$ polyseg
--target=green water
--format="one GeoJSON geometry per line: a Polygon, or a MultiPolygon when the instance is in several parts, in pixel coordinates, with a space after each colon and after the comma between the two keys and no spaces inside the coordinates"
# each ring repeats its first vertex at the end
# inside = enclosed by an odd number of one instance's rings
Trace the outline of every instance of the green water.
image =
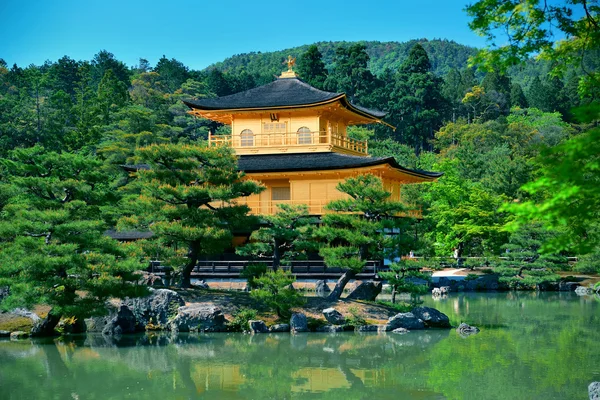
{"type": "Polygon", "coordinates": [[[587,399],[587,387],[591,381],[600,381],[600,301],[593,297],[581,297],[568,293],[517,293],[477,294],[452,294],[439,302],[426,297],[425,302],[448,314],[454,324],[464,321],[483,328],[478,335],[461,339],[454,330],[412,332],[406,335],[386,334],[286,334],[256,335],[226,334],[128,337],[117,342],[97,336],[41,341],[0,341],[0,399],[298,399],[587,399]]]}

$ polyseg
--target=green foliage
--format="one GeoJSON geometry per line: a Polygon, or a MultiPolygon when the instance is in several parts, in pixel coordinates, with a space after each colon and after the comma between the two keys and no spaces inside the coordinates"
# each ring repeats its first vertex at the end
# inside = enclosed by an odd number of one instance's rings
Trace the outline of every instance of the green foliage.
{"type": "Polygon", "coordinates": [[[228,322],[227,327],[228,331],[235,332],[246,332],[249,330],[249,326],[248,322],[251,320],[256,320],[257,316],[257,311],[253,309],[246,308],[242,308],[235,312],[232,316],[232,321],[228,322]]]}
{"type": "Polygon", "coordinates": [[[257,288],[256,279],[263,275],[267,272],[267,268],[266,264],[262,263],[249,263],[246,267],[240,274],[240,278],[247,280],[248,289],[252,290],[257,288]]]}
{"type": "Polygon", "coordinates": [[[410,293],[413,301],[416,301],[416,295],[427,292],[429,286],[425,285],[420,285],[415,283],[416,279],[421,280],[430,281],[430,275],[421,272],[424,263],[414,259],[405,259],[390,264],[390,271],[386,272],[380,272],[379,276],[387,281],[392,287],[392,303],[396,303],[396,293],[410,293]]]}
{"type": "Polygon", "coordinates": [[[384,306],[390,308],[399,313],[402,313],[409,312],[414,308],[414,304],[401,302],[400,303],[396,302],[394,302],[379,300],[380,301],[376,301],[376,304],[384,306]]]}
{"type": "Polygon", "coordinates": [[[594,252],[580,257],[577,262],[573,267],[574,272],[590,274],[600,274],[600,252],[596,248],[594,252]]]}
{"type": "Polygon", "coordinates": [[[134,248],[116,242],[103,234],[107,227],[103,218],[105,209],[116,201],[112,185],[114,177],[102,170],[102,164],[98,159],[74,154],[50,152],[38,146],[32,148],[13,150],[8,157],[0,160],[4,182],[12,192],[12,196],[5,200],[0,219],[0,286],[9,286],[11,295],[2,301],[2,308],[29,307],[38,304],[47,304],[51,306],[53,315],[80,318],[105,313],[105,302],[112,297],[120,298],[145,294],[145,288],[133,284],[138,278],[133,272],[141,268],[134,248]]]}
{"type": "Polygon", "coordinates": [[[137,171],[137,178],[130,186],[132,194],[124,204],[129,215],[121,219],[119,223],[120,227],[150,230],[165,244],[180,245],[187,247],[187,260],[184,266],[172,265],[173,268],[180,268],[182,276],[181,286],[189,287],[191,272],[201,255],[217,254],[230,245],[232,238],[232,230],[252,223],[253,219],[246,216],[249,210],[247,206],[234,203],[235,199],[260,192],[263,188],[251,180],[241,180],[243,175],[237,169],[237,163],[231,149],[225,146],[211,147],[196,145],[177,145],[165,144],[145,147],[136,151],[137,157],[150,165],[150,169],[137,171]]]}
{"type": "Polygon", "coordinates": [[[296,278],[288,271],[280,270],[274,271],[270,271],[254,280],[256,287],[250,294],[252,298],[263,303],[267,306],[275,311],[277,315],[281,318],[290,316],[290,311],[292,308],[302,306],[305,301],[304,297],[294,289],[292,285],[296,278]]]}
{"type": "MultiPolygon", "coordinates": [[[[383,259],[387,250],[397,248],[399,238],[386,235],[386,229],[398,228],[405,225],[408,218],[397,218],[398,215],[406,210],[406,206],[399,202],[390,200],[391,193],[385,190],[381,179],[373,175],[361,175],[354,178],[349,178],[336,186],[339,191],[348,195],[345,199],[331,201],[325,208],[333,212],[324,214],[322,218],[322,225],[316,232],[316,236],[327,244],[318,251],[328,267],[339,267],[346,271],[346,278],[352,277],[363,269],[369,259],[383,259]]],[[[331,294],[332,298],[339,298],[344,287],[345,283],[340,286],[341,280],[331,294]]]]}
{"type": "Polygon", "coordinates": [[[303,80],[312,86],[322,90],[327,76],[327,70],[325,69],[325,65],[322,59],[323,56],[316,45],[311,45],[299,58],[297,71],[301,79],[303,80]]]}
{"type": "Polygon", "coordinates": [[[346,319],[346,323],[345,325],[349,327],[356,327],[368,325],[367,321],[364,318],[361,314],[359,309],[355,306],[351,306],[347,308],[350,315],[346,316],[345,321],[346,319]]]}
{"type": "Polygon", "coordinates": [[[305,259],[309,252],[315,251],[317,247],[312,237],[315,223],[315,219],[310,217],[307,205],[299,205],[279,204],[277,213],[262,217],[262,226],[251,234],[249,243],[235,250],[238,254],[255,258],[268,258],[272,260],[273,269],[278,269],[281,263],[286,263],[294,259],[305,259]]]}

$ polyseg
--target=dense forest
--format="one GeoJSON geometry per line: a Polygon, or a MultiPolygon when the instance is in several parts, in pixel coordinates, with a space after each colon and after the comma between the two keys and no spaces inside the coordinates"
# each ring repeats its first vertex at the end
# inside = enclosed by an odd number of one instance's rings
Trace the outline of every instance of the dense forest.
{"type": "MultiPolygon", "coordinates": [[[[144,199],[160,199],[160,173],[143,188],[134,186],[120,165],[140,162],[140,157],[160,162],[160,157],[180,158],[190,149],[167,147],[160,151],[139,149],[152,144],[186,145],[203,143],[209,132],[228,132],[229,127],[190,116],[181,100],[228,95],[264,84],[281,72],[285,55],[297,53],[297,73],[308,83],[323,90],[346,93],[354,103],[388,112],[385,120],[396,129],[383,125],[352,128],[349,135],[370,140],[369,147],[372,156],[394,156],[405,167],[441,171],[445,174],[436,183],[404,188],[404,201],[423,210],[424,220],[413,222],[409,231],[413,238],[403,251],[423,256],[449,256],[457,250],[460,257],[484,257],[479,263],[494,264],[500,273],[515,277],[512,268],[525,262],[533,272],[528,283],[540,282],[540,275],[549,275],[557,268],[567,268],[566,257],[586,254],[575,267],[578,271],[595,272],[599,269],[598,259],[596,211],[587,211],[594,223],[575,226],[569,223],[548,228],[548,221],[519,218],[524,209],[551,197],[555,188],[536,181],[557,164],[586,173],[586,184],[597,182],[597,174],[587,161],[563,159],[572,138],[581,137],[596,125],[595,118],[582,118],[572,110],[596,104],[597,92],[581,89],[593,61],[568,67],[560,75],[543,72],[552,70],[550,61],[526,60],[525,66],[484,72],[469,66],[467,61],[477,50],[445,40],[421,40],[404,43],[357,42],[327,42],[279,52],[238,55],[201,71],[191,70],[176,59],[161,58],[155,66],[141,58],[137,66],[128,66],[103,49],[88,62],[65,57],[39,65],[10,66],[0,59],[0,173],[2,220],[0,227],[0,243],[10,247],[18,235],[48,223],[68,224],[75,214],[78,222],[99,234],[116,225],[133,227],[144,218],[133,216],[128,198],[132,190],[144,199]],[[66,204],[71,204],[67,214],[54,215],[66,204]],[[21,220],[24,210],[40,213],[21,220]],[[560,244],[548,250],[546,243],[560,244]],[[575,241],[577,246],[563,245],[575,241]]],[[[59,253],[65,256],[75,245],[71,237],[64,237],[59,253]]],[[[108,247],[99,236],[90,234],[87,242],[108,247]]],[[[20,243],[22,253],[37,247],[30,242],[20,243]]],[[[173,217],[168,208],[161,216],[165,221],[173,217]]],[[[118,260],[120,250],[105,251],[118,260]]],[[[205,157],[204,150],[195,150],[194,157],[205,157]]],[[[186,257],[179,252],[172,257],[186,257]]]]}

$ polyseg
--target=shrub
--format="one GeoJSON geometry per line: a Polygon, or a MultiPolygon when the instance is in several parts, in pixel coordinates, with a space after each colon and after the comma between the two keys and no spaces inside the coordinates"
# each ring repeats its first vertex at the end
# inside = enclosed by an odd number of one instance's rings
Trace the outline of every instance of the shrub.
{"type": "Polygon", "coordinates": [[[468,274],[465,278],[466,281],[469,281],[478,279],[480,277],[476,274],[468,274]]]}
{"type": "Polygon", "coordinates": [[[252,290],[256,288],[255,279],[256,279],[267,272],[267,268],[266,264],[260,263],[252,263],[247,265],[245,269],[240,273],[240,277],[247,280],[249,289],[252,290]]]}
{"type": "Polygon", "coordinates": [[[319,327],[324,326],[328,324],[326,320],[313,318],[308,316],[307,321],[307,326],[310,331],[316,331],[319,327]]]}
{"type": "Polygon", "coordinates": [[[600,252],[594,253],[580,257],[577,263],[573,267],[573,271],[580,273],[591,274],[600,273],[600,252]]]}
{"type": "Polygon", "coordinates": [[[280,318],[290,316],[290,312],[291,308],[303,305],[305,300],[303,296],[294,289],[292,285],[296,278],[289,272],[280,269],[276,271],[269,271],[261,276],[253,280],[256,287],[251,293],[251,297],[275,311],[280,318]]]}
{"type": "Polygon", "coordinates": [[[257,311],[253,309],[246,308],[242,308],[233,315],[233,319],[228,323],[227,328],[229,331],[236,332],[245,332],[249,330],[248,322],[251,320],[255,320],[257,316],[257,311]]]}
{"type": "Polygon", "coordinates": [[[376,304],[384,306],[390,308],[400,313],[410,312],[414,307],[415,305],[410,303],[402,302],[398,303],[394,303],[387,301],[377,301],[376,304]]]}
{"type": "Polygon", "coordinates": [[[357,307],[352,306],[348,308],[348,312],[350,313],[350,316],[346,317],[346,325],[354,327],[368,325],[365,319],[361,316],[359,311],[357,307]]]}

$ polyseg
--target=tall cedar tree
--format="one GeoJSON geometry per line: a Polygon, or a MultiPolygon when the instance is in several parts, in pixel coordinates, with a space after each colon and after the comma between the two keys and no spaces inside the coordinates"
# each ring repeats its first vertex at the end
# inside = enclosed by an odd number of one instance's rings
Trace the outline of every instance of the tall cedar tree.
{"type": "Polygon", "coordinates": [[[304,205],[297,205],[279,204],[279,209],[273,216],[267,215],[262,217],[264,225],[250,235],[250,243],[236,249],[237,253],[244,256],[250,256],[258,258],[271,258],[273,270],[277,270],[282,263],[293,259],[306,258],[308,252],[316,250],[316,245],[312,237],[315,220],[309,216],[308,206],[304,205]]]}
{"type": "Polygon", "coordinates": [[[13,150],[8,157],[1,160],[3,178],[12,194],[3,207],[0,222],[0,286],[9,286],[11,295],[2,301],[3,308],[28,307],[38,304],[46,304],[52,307],[46,318],[31,331],[36,335],[51,335],[62,316],[81,319],[91,315],[102,314],[105,310],[105,302],[112,297],[120,298],[145,294],[144,288],[130,283],[138,279],[133,271],[141,269],[139,262],[131,257],[128,249],[104,234],[107,227],[102,218],[102,207],[115,201],[111,184],[111,177],[102,171],[102,164],[95,158],[72,154],[47,152],[41,147],[13,150]]]}
{"type": "Polygon", "coordinates": [[[447,102],[441,93],[443,80],[431,72],[431,65],[427,54],[423,47],[417,43],[411,49],[408,57],[401,66],[395,78],[394,86],[388,103],[389,119],[391,123],[397,127],[395,135],[397,140],[413,147],[417,154],[424,149],[430,149],[430,142],[434,137],[434,133],[442,124],[447,108],[447,102]]]}
{"type": "Polygon", "coordinates": [[[368,67],[369,60],[369,56],[366,51],[366,45],[358,43],[348,47],[341,46],[336,49],[334,60],[335,66],[328,76],[325,82],[325,89],[331,91],[344,92],[352,102],[359,102],[365,98],[372,91],[375,84],[375,79],[368,67]]]}
{"type": "Polygon", "coordinates": [[[231,245],[233,229],[251,226],[255,219],[247,216],[249,209],[246,205],[236,205],[235,199],[258,193],[263,189],[257,182],[242,179],[244,174],[237,170],[237,160],[231,148],[223,146],[219,147],[209,147],[197,145],[158,144],[142,148],[136,151],[137,156],[144,162],[149,163],[150,169],[138,171],[135,186],[141,193],[133,203],[135,214],[121,221],[121,225],[147,226],[159,237],[167,238],[174,242],[188,246],[187,260],[181,269],[181,287],[189,287],[191,273],[200,256],[218,254],[231,245]]]}
{"type": "Polygon", "coordinates": [[[324,63],[322,59],[323,56],[316,45],[310,45],[306,52],[303,53],[298,62],[298,66],[297,70],[300,78],[312,86],[322,90],[327,76],[327,71],[324,63]]]}
{"type": "Polygon", "coordinates": [[[324,214],[322,218],[322,226],[316,231],[316,236],[324,241],[327,245],[321,248],[319,252],[328,267],[338,267],[344,269],[344,273],[329,296],[329,300],[339,300],[347,283],[362,271],[368,260],[383,260],[386,250],[394,248],[394,238],[385,232],[391,229],[400,227],[405,224],[406,218],[398,218],[399,214],[406,211],[406,206],[399,202],[390,200],[391,193],[385,190],[381,179],[373,175],[363,175],[349,179],[337,185],[337,190],[349,196],[345,199],[335,200],[326,205],[326,209],[333,212],[324,214]]]}

